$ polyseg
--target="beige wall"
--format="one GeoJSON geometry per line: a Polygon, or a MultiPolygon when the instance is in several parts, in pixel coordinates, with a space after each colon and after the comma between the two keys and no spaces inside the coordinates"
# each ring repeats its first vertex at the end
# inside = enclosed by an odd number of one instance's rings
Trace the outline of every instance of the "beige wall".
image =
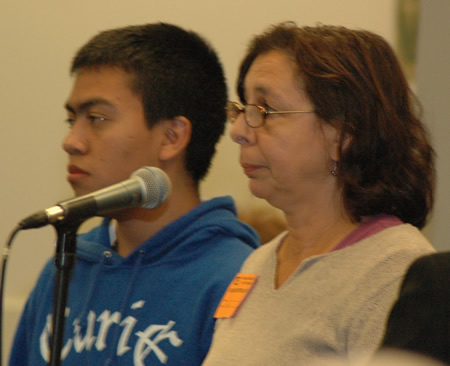
{"type": "MultiPolygon", "coordinates": [[[[171,22],[199,32],[212,42],[223,60],[233,97],[237,66],[249,38],[270,24],[284,20],[293,20],[300,24],[330,23],[373,30],[393,42],[394,38],[394,0],[279,0],[230,0],[221,2],[210,0],[94,0],[62,1],[0,0],[0,44],[2,48],[0,62],[0,136],[2,177],[0,189],[0,233],[4,241],[17,222],[26,215],[73,195],[65,180],[65,156],[60,147],[60,142],[66,131],[63,105],[71,85],[68,69],[73,53],[95,33],[104,29],[132,24],[160,21],[171,22]]],[[[54,232],[51,227],[21,233],[15,240],[8,265],[5,308],[4,349],[9,351],[9,345],[21,307],[43,264],[53,253],[54,232]]],[[[204,197],[226,194],[234,195],[240,205],[261,204],[250,197],[246,180],[237,164],[237,149],[226,135],[222,140],[212,171],[202,188],[204,197]]]]}
{"type": "Polygon", "coordinates": [[[420,19],[420,30],[418,40],[417,71],[417,93],[423,105],[425,118],[431,133],[433,145],[437,153],[437,159],[436,164],[438,176],[435,205],[430,223],[424,232],[438,251],[450,250],[449,230],[450,218],[450,166],[449,162],[450,154],[450,46],[449,42],[450,34],[450,0],[422,0],[420,19]]]}

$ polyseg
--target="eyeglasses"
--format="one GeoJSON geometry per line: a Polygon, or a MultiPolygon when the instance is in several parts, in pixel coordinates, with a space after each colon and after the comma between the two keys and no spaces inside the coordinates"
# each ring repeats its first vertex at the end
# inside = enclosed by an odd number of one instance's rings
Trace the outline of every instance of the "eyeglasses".
{"type": "Polygon", "coordinates": [[[272,111],[268,110],[264,107],[254,104],[249,104],[242,106],[236,102],[229,101],[227,104],[227,116],[228,120],[232,123],[237,119],[240,113],[244,113],[244,119],[248,126],[254,128],[262,127],[265,123],[267,115],[280,114],[308,113],[315,113],[315,111],[304,111],[300,110],[294,111],[272,111]]]}

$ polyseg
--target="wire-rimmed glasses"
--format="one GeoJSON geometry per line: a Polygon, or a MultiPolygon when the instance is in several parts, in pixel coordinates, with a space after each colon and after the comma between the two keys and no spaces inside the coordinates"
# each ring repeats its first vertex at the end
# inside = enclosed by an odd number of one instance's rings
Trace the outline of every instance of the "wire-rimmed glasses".
{"type": "Polygon", "coordinates": [[[315,111],[292,110],[290,111],[273,111],[269,110],[262,106],[254,104],[247,104],[243,106],[236,102],[229,101],[226,108],[228,120],[232,123],[237,119],[240,113],[244,113],[244,119],[248,126],[254,128],[262,127],[265,123],[267,115],[280,114],[309,113],[315,113],[315,111]]]}

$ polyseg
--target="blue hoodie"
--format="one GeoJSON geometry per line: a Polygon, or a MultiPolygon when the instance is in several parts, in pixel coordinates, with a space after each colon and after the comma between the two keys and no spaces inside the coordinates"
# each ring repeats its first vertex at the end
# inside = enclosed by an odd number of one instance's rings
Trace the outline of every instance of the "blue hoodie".
{"type": "MultiPolygon", "coordinates": [[[[85,234],[79,235],[77,242],[77,260],[70,283],[64,339],[61,358],[63,366],[138,365],[201,365],[210,345],[214,326],[213,314],[225,290],[245,259],[258,244],[258,236],[253,230],[236,219],[235,208],[231,197],[219,197],[203,203],[156,234],[125,258],[112,251],[109,233],[109,220],[104,220],[102,225],[85,234]]],[[[50,343],[49,336],[51,321],[55,273],[53,261],[49,261],[28,300],[18,327],[11,354],[10,366],[26,365],[35,366],[47,365],[50,343]]]]}

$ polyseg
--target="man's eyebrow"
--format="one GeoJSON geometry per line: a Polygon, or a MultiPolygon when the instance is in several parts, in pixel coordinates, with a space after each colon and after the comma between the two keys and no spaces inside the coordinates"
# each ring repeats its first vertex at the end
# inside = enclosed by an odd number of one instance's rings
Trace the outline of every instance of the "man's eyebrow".
{"type": "Polygon", "coordinates": [[[82,113],[88,109],[95,106],[102,105],[109,107],[114,107],[114,105],[109,101],[105,99],[101,98],[95,98],[84,102],[76,106],[71,105],[69,102],[65,104],[65,109],[70,112],[73,113],[82,113]]]}

